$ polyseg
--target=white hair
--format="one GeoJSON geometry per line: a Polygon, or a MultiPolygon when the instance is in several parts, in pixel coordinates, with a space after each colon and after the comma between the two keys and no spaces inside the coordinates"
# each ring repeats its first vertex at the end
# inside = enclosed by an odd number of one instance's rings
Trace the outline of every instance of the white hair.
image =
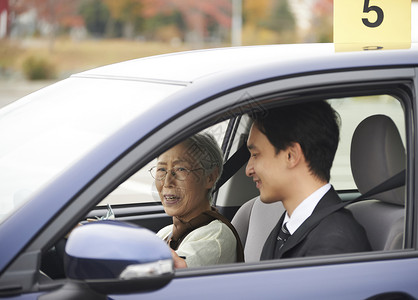
{"type": "Polygon", "coordinates": [[[204,170],[205,175],[211,174],[216,168],[218,172],[217,177],[213,186],[208,192],[209,201],[213,198],[211,196],[214,188],[222,173],[223,169],[223,153],[212,134],[206,133],[199,133],[190,137],[184,141],[187,145],[186,155],[190,155],[195,161],[199,162],[204,170]]]}

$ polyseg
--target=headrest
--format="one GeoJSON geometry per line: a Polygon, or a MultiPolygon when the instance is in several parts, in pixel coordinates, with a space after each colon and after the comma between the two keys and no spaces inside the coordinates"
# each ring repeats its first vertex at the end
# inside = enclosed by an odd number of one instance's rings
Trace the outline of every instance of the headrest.
{"type": "MultiPolygon", "coordinates": [[[[352,174],[359,191],[363,194],[406,168],[406,156],[404,147],[398,130],[392,119],[384,115],[374,115],[367,118],[360,123],[356,129],[353,135],[350,154],[352,174]]],[[[373,196],[373,198],[386,202],[399,205],[404,205],[405,201],[405,188],[401,187],[373,196]]]]}

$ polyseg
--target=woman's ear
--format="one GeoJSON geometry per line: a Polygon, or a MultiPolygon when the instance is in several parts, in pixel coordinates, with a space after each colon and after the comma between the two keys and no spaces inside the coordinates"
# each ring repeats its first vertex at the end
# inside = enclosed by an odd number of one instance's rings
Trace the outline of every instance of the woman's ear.
{"type": "Polygon", "coordinates": [[[303,152],[299,143],[295,142],[294,142],[286,149],[287,157],[286,156],[287,165],[289,168],[293,168],[299,164],[304,158],[304,156],[303,152]]]}
{"type": "Polygon", "coordinates": [[[206,181],[206,187],[207,189],[211,189],[215,184],[216,180],[217,180],[219,172],[219,168],[217,167],[207,176],[206,181]]]}

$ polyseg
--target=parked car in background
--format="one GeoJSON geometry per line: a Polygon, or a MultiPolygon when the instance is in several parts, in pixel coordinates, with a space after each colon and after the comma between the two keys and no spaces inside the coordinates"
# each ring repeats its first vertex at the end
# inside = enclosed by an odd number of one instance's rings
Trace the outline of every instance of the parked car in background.
{"type": "Polygon", "coordinates": [[[22,98],[0,110],[0,297],[8,299],[162,299],[179,295],[187,299],[237,298],[242,299],[386,299],[389,294],[409,299],[418,298],[418,190],[418,166],[415,156],[418,144],[418,45],[413,43],[410,49],[345,52],[336,52],[333,44],[297,44],[213,49],[170,54],[117,63],[77,74],[22,98]],[[263,261],[258,260],[263,242],[283,210],[280,204],[269,206],[260,202],[253,180],[245,176],[246,157],[230,160],[234,154],[244,150],[251,122],[248,113],[291,104],[327,100],[341,116],[341,139],[331,174],[331,182],[342,198],[349,201],[403,170],[406,175],[402,185],[348,206],[358,220],[365,228],[373,248],[372,252],[263,261]],[[174,271],[168,247],[153,234],[172,219],[165,214],[148,171],[159,154],[191,135],[201,131],[209,131],[215,136],[224,153],[226,175],[214,195],[215,204],[219,211],[233,221],[244,243],[246,262],[174,271]],[[360,122],[377,115],[389,116],[395,126],[388,130],[378,125],[360,145],[365,159],[364,165],[355,167],[356,155],[351,151],[353,136],[360,122]],[[115,218],[96,222],[74,229],[80,221],[107,215],[115,218]],[[362,176],[372,180],[363,186],[362,176]]]}

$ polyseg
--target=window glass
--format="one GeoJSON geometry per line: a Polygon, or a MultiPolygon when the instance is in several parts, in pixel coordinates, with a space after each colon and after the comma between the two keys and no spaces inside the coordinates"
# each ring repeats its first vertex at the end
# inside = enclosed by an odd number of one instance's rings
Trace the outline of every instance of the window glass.
{"type": "MultiPolygon", "coordinates": [[[[369,116],[376,114],[383,114],[392,118],[397,126],[405,144],[405,134],[404,113],[401,103],[393,97],[388,95],[380,95],[376,96],[354,97],[332,99],[327,100],[339,114],[341,119],[340,137],[340,141],[331,173],[331,182],[336,190],[348,190],[356,188],[351,172],[350,161],[350,152],[351,140],[354,130],[360,122],[369,116]]],[[[160,200],[153,184],[154,180],[149,173],[149,169],[156,164],[156,159],[149,163],[123,183],[103,200],[99,205],[116,204],[145,203],[159,202],[160,200]]],[[[231,146],[229,156],[233,154],[237,149],[242,134],[248,134],[250,120],[245,114],[241,121],[236,135],[234,141],[231,146]]],[[[216,139],[221,147],[228,123],[228,120],[209,127],[202,131],[211,133],[216,139]]]]}
{"type": "Polygon", "coordinates": [[[336,190],[348,190],[356,188],[351,172],[350,161],[350,154],[351,140],[355,129],[361,121],[369,116],[379,114],[387,115],[394,121],[397,126],[405,146],[405,125],[403,109],[400,102],[392,96],[386,95],[377,95],[379,96],[356,97],[333,99],[328,101],[339,114],[341,119],[340,137],[340,141],[331,172],[331,182],[336,190]]]}
{"type": "Polygon", "coordinates": [[[181,90],[184,86],[168,85],[143,82],[102,79],[69,78],[30,95],[0,110],[0,139],[3,143],[0,152],[0,221],[16,210],[42,188],[47,185],[57,176],[72,166],[112,135],[133,120],[144,114],[156,103],[171,94],[181,90]]]}
{"type": "MultiPolygon", "coordinates": [[[[152,167],[156,165],[157,160],[154,159],[140,170],[124,182],[104,199],[99,205],[100,206],[109,204],[113,205],[120,204],[145,203],[160,202],[159,196],[155,188],[154,181],[149,172],[152,167]]],[[[226,120],[205,129],[203,132],[207,132],[213,135],[221,148],[229,120],[226,120]]]]}

